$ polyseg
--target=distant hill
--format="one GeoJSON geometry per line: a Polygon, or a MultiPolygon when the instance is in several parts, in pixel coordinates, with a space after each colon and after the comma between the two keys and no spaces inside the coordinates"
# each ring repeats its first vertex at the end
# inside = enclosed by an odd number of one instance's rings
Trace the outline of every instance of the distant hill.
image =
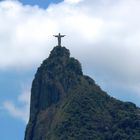
{"type": "Polygon", "coordinates": [[[135,104],[128,102],[123,102],[111,97],[105,92],[88,76],[83,75],[81,64],[75,58],[71,58],[69,50],[64,47],[56,46],[51,52],[49,57],[45,60],[44,60],[42,64],[38,69],[32,84],[31,96],[30,118],[26,129],[25,140],[140,140],[140,110],[135,104]]]}

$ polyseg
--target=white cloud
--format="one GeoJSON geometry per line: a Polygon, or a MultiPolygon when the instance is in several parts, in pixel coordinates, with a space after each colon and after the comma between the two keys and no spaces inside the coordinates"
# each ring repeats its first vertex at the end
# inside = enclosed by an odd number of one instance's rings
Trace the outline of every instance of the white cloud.
{"type": "Polygon", "coordinates": [[[46,58],[52,48],[56,43],[52,35],[61,32],[67,35],[63,41],[63,44],[71,50],[72,55],[79,59],[82,63],[86,71],[93,69],[93,72],[97,79],[103,76],[105,84],[114,83],[119,84],[126,88],[129,86],[130,89],[140,95],[139,90],[140,80],[140,43],[139,39],[140,33],[140,1],[138,0],[75,0],[66,0],[58,4],[52,4],[46,10],[35,6],[24,6],[17,1],[10,1],[6,1],[0,2],[0,24],[1,22],[0,31],[0,69],[12,67],[24,67],[31,66],[42,61],[42,59],[46,58]],[[107,79],[109,83],[106,83],[107,79]]]}
{"type": "Polygon", "coordinates": [[[30,99],[30,95],[28,91],[26,91],[22,92],[22,93],[17,99],[17,103],[18,101],[19,105],[17,105],[11,101],[9,100],[4,102],[3,105],[3,109],[9,113],[12,117],[17,118],[25,122],[26,123],[28,122],[29,116],[29,111],[30,99]]]}
{"type": "Polygon", "coordinates": [[[66,3],[72,4],[76,4],[84,0],[65,0],[66,3]]]}

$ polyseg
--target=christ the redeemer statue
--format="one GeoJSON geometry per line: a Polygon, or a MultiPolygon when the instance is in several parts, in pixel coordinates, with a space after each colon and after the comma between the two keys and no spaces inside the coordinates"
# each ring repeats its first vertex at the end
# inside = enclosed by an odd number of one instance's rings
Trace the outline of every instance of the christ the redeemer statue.
{"type": "Polygon", "coordinates": [[[53,35],[53,36],[58,38],[58,46],[61,46],[61,38],[65,36],[66,35],[61,35],[60,33],[57,35],[53,35]]]}

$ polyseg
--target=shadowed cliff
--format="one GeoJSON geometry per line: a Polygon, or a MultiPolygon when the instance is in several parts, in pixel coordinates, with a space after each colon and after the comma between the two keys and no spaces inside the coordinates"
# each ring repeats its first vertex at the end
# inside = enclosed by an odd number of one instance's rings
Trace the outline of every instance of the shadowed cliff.
{"type": "Polygon", "coordinates": [[[111,97],[101,90],[99,86],[95,84],[94,80],[89,77],[84,75],[81,68],[81,64],[74,58],[70,58],[70,52],[64,47],[56,46],[51,52],[49,57],[44,61],[38,69],[32,84],[31,95],[30,117],[29,122],[27,126],[25,136],[25,140],[90,140],[140,140],[140,109],[135,106],[135,104],[128,102],[122,102],[111,97]]]}

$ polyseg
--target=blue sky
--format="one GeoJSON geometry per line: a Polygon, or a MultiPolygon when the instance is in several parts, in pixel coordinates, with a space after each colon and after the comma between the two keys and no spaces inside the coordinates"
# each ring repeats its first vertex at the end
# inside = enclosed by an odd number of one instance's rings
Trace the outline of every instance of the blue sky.
{"type": "MultiPolygon", "coordinates": [[[[2,106],[2,103],[8,99],[9,100],[14,103],[15,106],[19,106],[19,110],[21,105],[22,106],[23,106],[21,102],[20,104],[17,100],[17,96],[21,93],[23,83],[29,84],[30,87],[31,81],[33,78],[33,74],[36,72],[32,70],[24,71],[10,70],[6,71],[8,70],[5,71],[0,71],[0,87],[1,85],[0,91],[1,93],[0,98],[0,102],[2,106]]],[[[0,108],[0,124],[1,124],[0,128],[1,134],[0,139],[7,140],[11,139],[16,140],[18,140],[23,139],[24,135],[25,127],[26,123],[19,118],[17,118],[11,117],[10,112],[8,112],[2,108],[0,108]]]]}
{"type": "Polygon", "coordinates": [[[52,35],[60,32],[67,35],[62,42],[71,52],[71,55],[79,60],[82,64],[84,73],[92,77],[101,88],[106,91],[112,96],[124,101],[132,101],[138,106],[140,106],[140,60],[140,44],[139,40],[140,32],[140,19],[139,15],[140,11],[139,4],[140,6],[140,1],[134,0],[105,0],[107,1],[99,0],[67,0],[63,1],[59,0],[22,0],[18,1],[14,0],[5,0],[0,2],[0,21],[1,25],[0,30],[0,133],[1,131],[0,140],[22,140],[24,137],[24,133],[29,114],[30,94],[31,83],[34,77],[36,70],[44,59],[48,57],[49,53],[56,44],[56,40],[52,35]]]}
{"type": "Polygon", "coordinates": [[[49,7],[47,6],[54,3],[58,3],[64,1],[62,0],[18,0],[21,2],[26,5],[27,4],[33,5],[37,5],[42,8],[44,8],[49,7]]]}

